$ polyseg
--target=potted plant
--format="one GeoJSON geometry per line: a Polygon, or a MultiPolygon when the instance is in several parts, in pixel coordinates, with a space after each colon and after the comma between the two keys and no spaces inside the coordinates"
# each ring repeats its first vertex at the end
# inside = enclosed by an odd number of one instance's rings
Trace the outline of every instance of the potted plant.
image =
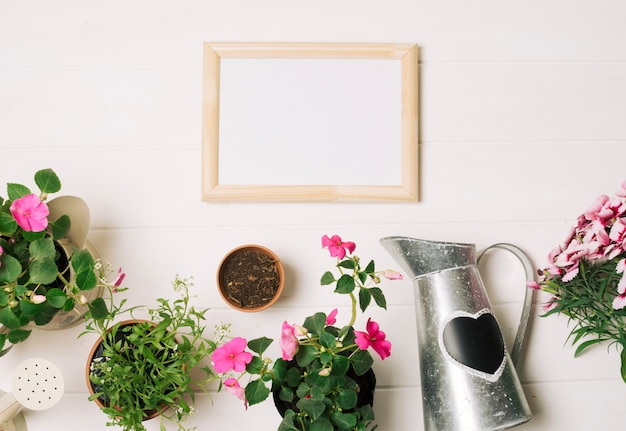
{"type": "Polygon", "coordinates": [[[239,311],[254,312],[263,310],[273,305],[281,295],[284,285],[284,272],[282,264],[276,254],[267,248],[259,245],[247,244],[236,248],[227,253],[218,266],[217,277],[217,282],[219,293],[227,304],[239,311]]]}
{"type": "MultiPolygon", "coordinates": [[[[59,203],[68,201],[58,197],[47,203],[48,194],[60,192],[61,182],[52,169],[42,169],[33,176],[40,193],[35,194],[25,185],[14,183],[7,183],[7,199],[0,197],[0,330],[0,353],[11,345],[23,341],[30,335],[32,325],[44,327],[54,319],[58,319],[54,327],[66,327],[79,323],[89,303],[100,295],[101,289],[98,264],[94,251],[86,241],[86,221],[60,213],[65,206],[59,203]]],[[[89,212],[81,199],[65,196],[82,215],[89,212]]]]}
{"type": "Polygon", "coordinates": [[[353,254],[356,246],[353,242],[345,242],[337,235],[330,237],[323,235],[321,244],[330,251],[330,255],[337,258],[335,266],[337,273],[325,272],[321,278],[321,285],[335,285],[334,292],[350,297],[352,311],[350,321],[344,326],[336,326],[337,308],[329,313],[319,312],[307,317],[301,325],[284,322],[279,343],[282,356],[274,360],[264,355],[273,340],[265,337],[249,341],[242,337],[235,337],[216,349],[211,356],[213,367],[222,379],[221,386],[244,401],[246,406],[262,402],[272,394],[277,408],[284,417],[278,430],[359,430],[374,429],[374,413],[372,408],[375,379],[372,369],[373,359],[369,350],[370,346],[383,360],[391,354],[391,344],[377,323],[368,318],[365,331],[356,330],[357,303],[363,313],[372,302],[386,309],[386,298],[379,286],[382,276],[395,281],[403,276],[394,270],[377,271],[373,259],[363,267],[360,257],[353,254]],[[242,386],[243,377],[248,375],[248,381],[242,386]]]}
{"type": "MultiPolygon", "coordinates": [[[[208,365],[201,368],[201,377],[196,377],[192,372],[196,367],[200,367],[203,359],[212,353],[219,341],[210,340],[203,335],[206,310],[199,310],[190,304],[189,289],[193,284],[192,279],[176,277],[171,285],[180,296],[174,300],[159,298],[157,307],[149,309],[150,320],[135,320],[132,313],[141,307],[125,307],[125,299],[115,305],[114,294],[108,295],[109,305],[104,300],[96,302],[87,315],[88,323],[85,333],[96,332],[99,336],[90,352],[86,366],[86,378],[90,397],[108,417],[107,426],[118,426],[125,431],[146,430],[143,421],[159,416],[162,430],[166,421],[175,423],[179,430],[186,430],[184,423],[192,412],[195,388],[207,391],[207,386],[215,377],[208,365]],[[113,321],[128,313],[131,320],[113,321]]],[[[222,326],[222,333],[226,333],[226,326],[222,326]]]]}
{"type": "Polygon", "coordinates": [[[549,294],[549,300],[543,306],[546,316],[562,313],[567,316],[574,326],[569,335],[573,345],[577,345],[575,356],[579,355],[588,348],[599,343],[608,343],[609,347],[615,346],[621,357],[621,377],[626,383],[626,278],[626,180],[613,197],[602,195],[582,214],[578,218],[577,223],[562,245],[557,246],[549,253],[547,266],[538,271],[539,277],[538,281],[529,281],[529,287],[542,290],[549,294]]]}

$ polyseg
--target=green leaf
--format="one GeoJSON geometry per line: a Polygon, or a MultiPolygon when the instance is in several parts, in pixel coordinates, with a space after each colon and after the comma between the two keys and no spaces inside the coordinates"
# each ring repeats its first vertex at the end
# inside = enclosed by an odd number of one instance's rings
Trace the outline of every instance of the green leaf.
{"type": "Polygon", "coordinates": [[[85,249],[75,251],[71,257],[71,263],[72,267],[77,274],[81,273],[85,271],[93,271],[95,266],[95,262],[93,257],[90,252],[86,249],[85,249]]]}
{"type": "Polygon", "coordinates": [[[36,172],[34,178],[37,185],[42,192],[47,193],[55,193],[61,190],[61,183],[58,177],[55,172],[51,169],[44,169],[36,172]]]}
{"type": "Polygon", "coordinates": [[[350,360],[344,356],[337,355],[333,358],[332,375],[345,375],[349,368],[350,364],[350,360]]]}
{"type": "Polygon", "coordinates": [[[85,270],[78,273],[77,272],[75,278],[75,282],[79,289],[84,291],[88,291],[94,289],[98,284],[98,280],[95,273],[91,270],[85,270]]]}
{"type": "MultiPolygon", "coordinates": [[[[323,413],[326,409],[326,405],[323,401],[319,401],[308,398],[301,398],[296,405],[301,411],[303,411],[311,417],[313,421],[317,420],[323,413]]],[[[332,431],[332,425],[330,429],[332,431]]]]}
{"type": "Polygon", "coordinates": [[[292,410],[288,410],[285,415],[285,416],[281,422],[277,431],[299,431],[294,425],[293,421],[295,416],[292,410]]]}
{"type": "Polygon", "coordinates": [[[265,400],[270,395],[270,390],[266,386],[262,380],[259,379],[251,381],[246,387],[245,390],[245,397],[248,401],[249,405],[257,404],[265,400]]]}
{"type": "Polygon", "coordinates": [[[277,382],[281,383],[285,381],[286,377],[287,369],[287,362],[280,358],[275,361],[272,371],[273,379],[277,382]]]}
{"type": "Polygon", "coordinates": [[[22,267],[20,263],[17,259],[12,256],[8,254],[2,254],[0,257],[0,283],[9,283],[13,282],[18,279],[22,271],[22,267]]]}
{"type": "Polygon", "coordinates": [[[4,307],[7,306],[10,296],[4,289],[0,289],[0,307],[4,307]]]}
{"type": "Polygon", "coordinates": [[[349,258],[338,263],[338,266],[344,268],[349,269],[353,269],[355,268],[355,264],[353,260],[349,258]]]}
{"type": "Polygon", "coordinates": [[[31,194],[31,192],[29,188],[23,185],[14,183],[7,183],[7,188],[8,198],[13,201],[14,200],[23,197],[24,195],[31,194]]]}
{"type": "Polygon", "coordinates": [[[349,294],[354,290],[355,286],[355,281],[350,275],[344,274],[339,279],[337,282],[337,286],[335,290],[336,293],[345,294],[349,294]]]}
{"type": "Polygon", "coordinates": [[[300,346],[300,347],[296,355],[296,360],[298,365],[302,367],[306,367],[314,360],[318,357],[319,353],[315,347],[308,345],[300,346]]]}
{"type": "Polygon", "coordinates": [[[366,373],[370,369],[373,364],[373,360],[371,356],[368,351],[364,350],[357,350],[351,358],[351,363],[354,370],[357,375],[362,375],[366,373]]]}
{"type": "Polygon", "coordinates": [[[304,326],[310,333],[315,335],[319,337],[324,331],[325,326],[327,317],[325,313],[319,312],[313,315],[306,318],[304,322],[304,326]]]}
{"type": "Polygon", "coordinates": [[[56,254],[56,251],[53,240],[50,238],[43,238],[30,243],[29,248],[29,253],[32,259],[39,260],[37,259],[54,258],[56,254]]]}
{"type": "Polygon", "coordinates": [[[0,212],[0,234],[4,235],[9,236],[16,232],[18,226],[17,223],[11,214],[4,212],[0,212]]]}
{"type": "Polygon", "coordinates": [[[16,329],[12,329],[8,334],[8,339],[12,344],[16,344],[23,341],[27,339],[31,333],[31,330],[16,329]]]}
{"type": "Polygon", "coordinates": [[[332,284],[335,280],[334,276],[329,270],[322,275],[320,283],[322,284],[320,285],[328,285],[332,284]]]}
{"type": "Polygon", "coordinates": [[[12,330],[19,329],[22,325],[19,319],[10,307],[5,307],[0,310],[0,323],[7,327],[8,329],[12,330]]]}
{"type": "Polygon", "coordinates": [[[372,406],[369,404],[365,404],[367,405],[361,406],[359,410],[361,414],[362,420],[366,422],[375,420],[375,415],[372,406]]]}
{"type": "Polygon", "coordinates": [[[281,386],[279,392],[279,399],[281,400],[289,403],[293,401],[294,397],[294,395],[293,390],[288,387],[284,386],[281,386]]]}
{"type": "Polygon", "coordinates": [[[354,414],[345,413],[339,412],[334,412],[331,416],[331,421],[336,427],[337,431],[342,431],[351,430],[355,428],[357,424],[357,419],[354,414]]]}
{"type": "Polygon", "coordinates": [[[52,307],[57,308],[62,308],[64,305],[67,299],[66,293],[57,288],[52,288],[46,293],[46,297],[47,301],[52,307]]]}
{"type": "Polygon", "coordinates": [[[331,423],[327,418],[321,418],[311,423],[310,431],[334,431],[333,425],[331,423]]]}
{"type": "Polygon", "coordinates": [[[578,357],[585,349],[591,346],[602,342],[606,340],[602,338],[598,339],[594,339],[586,341],[580,344],[577,348],[574,354],[574,357],[578,357]]]}
{"type": "Polygon", "coordinates": [[[297,367],[292,367],[287,370],[286,375],[285,381],[289,387],[297,387],[300,383],[301,378],[301,374],[297,367]]]}
{"type": "Polygon", "coordinates": [[[248,348],[257,354],[262,355],[268,347],[272,344],[273,340],[269,338],[265,337],[261,337],[248,342],[248,348]]]}
{"type": "Polygon", "coordinates": [[[22,234],[23,237],[26,241],[31,242],[41,239],[45,237],[47,233],[46,230],[43,230],[38,232],[28,231],[23,231],[22,234]]]}
{"type": "Polygon", "coordinates": [[[71,227],[71,219],[66,215],[62,215],[55,221],[50,223],[51,230],[53,239],[59,240],[65,237],[69,231],[71,227]]]}
{"type": "Polygon", "coordinates": [[[34,316],[44,310],[46,306],[45,303],[36,304],[24,299],[19,300],[20,305],[20,309],[23,315],[29,317],[34,316]]]}
{"type": "Polygon", "coordinates": [[[366,267],[367,268],[363,271],[368,274],[373,274],[375,271],[375,265],[374,260],[371,260],[366,267]]]}
{"type": "Polygon", "coordinates": [[[345,388],[339,392],[339,395],[336,400],[338,404],[343,410],[352,409],[356,407],[357,401],[357,392],[351,389],[345,388]]]}
{"type": "Polygon", "coordinates": [[[320,337],[320,344],[327,349],[335,346],[337,342],[336,337],[331,334],[327,332],[323,332],[320,337]]]}
{"type": "Polygon", "coordinates": [[[359,288],[359,305],[362,312],[364,312],[368,307],[370,303],[372,298],[372,294],[371,294],[369,289],[365,288],[361,288],[360,290],[359,288]]]}
{"type": "Polygon", "coordinates": [[[30,266],[30,277],[29,282],[33,284],[41,284],[46,285],[51,283],[57,278],[58,272],[56,264],[53,257],[48,257],[50,258],[38,259],[33,261],[30,266]]]}
{"type": "Polygon", "coordinates": [[[106,303],[103,298],[98,297],[88,304],[89,311],[91,316],[94,320],[101,320],[107,317],[109,312],[108,311],[106,303]]]}
{"type": "Polygon", "coordinates": [[[373,287],[369,289],[369,291],[372,295],[377,305],[382,308],[386,310],[387,309],[387,305],[385,297],[381,289],[376,287],[373,287]]]}
{"type": "Polygon", "coordinates": [[[257,356],[253,356],[251,360],[246,366],[246,371],[251,374],[258,374],[261,372],[263,365],[263,361],[257,356]]]}

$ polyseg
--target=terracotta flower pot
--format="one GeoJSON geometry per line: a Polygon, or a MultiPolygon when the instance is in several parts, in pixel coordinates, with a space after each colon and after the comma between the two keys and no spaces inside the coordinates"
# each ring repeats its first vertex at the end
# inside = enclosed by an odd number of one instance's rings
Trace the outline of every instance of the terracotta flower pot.
{"type": "Polygon", "coordinates": [[[223,258],[218,267],[217,276],[217,282],[219,293],[228,305],[240,311],[253,312],[264,310],[274,304],[281,295],[284,284],[284,270],[281,262],[274,252],[260,245],[249,244],[238,247],[232,250],[223,258]]]}

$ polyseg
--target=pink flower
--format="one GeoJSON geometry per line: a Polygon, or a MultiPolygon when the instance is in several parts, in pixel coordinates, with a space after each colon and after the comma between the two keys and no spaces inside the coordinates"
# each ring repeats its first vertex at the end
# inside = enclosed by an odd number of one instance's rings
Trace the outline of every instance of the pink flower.
{"type": "Polygon", "coordinates": [[[10,211],[19,226],[25,231],[39,232],[44,230],[48,225],[48,220],[49,210],[46,204],[39,199],[39,197],[34,194],[29,194],[13,201],[10,207],[10,211]]]}
{"type": "Polygon", "coordinates": [[[619,310],[625,307],[626,307],[626,293],[622,293],[615,297],[612,303],[612,308],[615,310],[619,310]]]}
{"type": "Polygon", "coordinates": [[[338,313],[338,309],[335,308],[330,312],[326,318],[326,324],[329,325],[334,325],[336,322],[336,317],[338,313]]]}
{"type": "MultiPolygon", "coordinates": [[[[3,253],[3,249],[0,245],[0,257],[3,253]]],[[[0,266],[1,268],[2,264],[0,261],[0,266]]]]}
{"type": "Polygon", "coordinates": [[[541,287],[536,281],[532,280],[527,282],[527,287],[536,290],[541,290],[541,287]]]}
{"type": "Polygon", "coordinates": [[[282,353],[282,359],[286,361],[290,361],[293,359],[299,348],[299,341],[295,334],[295,328],[284,321],[282,327],[281,337],[279,343],[282,353]]]}
{"type": "Polygon", "coordinates": [[[371,318],[367,320],[366,328],[367,332],[355,331],[356,340],[355,341],[358,347],[362,350],[367,350],[370,345],[383,360],[391,355],[391,343],[386,340],[386,334],[382,331],[380,331],[378,323],[374,322],[371,318]]]}
{"type": "Polygon", "coordinates": [[[350,254],[354,252],[356,246],[354,242],[343,242],[341,238],[337,235],[333,235],[330,239],[327,235],[324,235],[321,240],[323,248],[328,248],[330,253],[330,257],[336,257],[339,259],[343,259],[348,251],[350,254]]]}
{"type": "Polygon", "coordinates": [[[384,277],[389,280],[401,280],[403,279],[403,275],[400,273],[394,270],[386,270],[383,274],[384,277]]]}
{"type": "Polygon", "coordinates": [[[247,345],[247,340],[240,337],[236,337],[222,346],[215,349],[211,357],[212,362],[216,372],[223,373],[233,370],[237,372],[241,372],[245,370],[247,364],[251,362],[252,358],[252,354],[244,351],[247,345]]]}
{"type": "MultiPolygon", "coordinates": [[[[119,287],[122,283],[126,275],[127,274],[123,273],[121,267],[120,269],[119,267],[117,276],[114,282],[113,283],[114,288],[119,287]]],[[[112,290],[115,292],[117,292],[116,288],[112,290]]]]}
{"type": "Polygon", "coordinates": [[[558,299],[556,296],[552,296],[549,301],[543,304],[542,307],[543,311],[546,312],[547,312],[557,307],[558,305],[558,299]]]}
{"type": "Polygon", "coordinates": [[[243,401],[247,410],[248,404],[245,398],[245,389],[241,387],[238,381],[234,378],[229,378],[222,382],[227,391],[233,394],[238,398],[243,401]]]}

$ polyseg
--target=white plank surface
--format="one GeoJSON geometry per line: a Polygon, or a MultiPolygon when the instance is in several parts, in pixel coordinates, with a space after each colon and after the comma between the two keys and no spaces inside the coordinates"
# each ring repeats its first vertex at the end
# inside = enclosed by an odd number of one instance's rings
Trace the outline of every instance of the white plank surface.
{"type": "MultiPolygon", "coordinates": [[[[347,304],[317,283],[331,262],[319,244],[320,235],[336,233],[357,243],[359,255],[376,258],[379,267],[398,267],[377,243],[382,236],[397,235],[475,243],[479,249],[495,242],[511,242],[525,249],[537,266],[542,266],[550,249],[560,242],[578,215],[601,193],[612,194],[626,178],[626,50],[622,49],[626,34],[626,3],[616,0],[593,2],[582,0],[513,3],[491,0],[434,2],[423,0],[303,0],[107,1],[85,0],[35,1],[0,0],[0,183],[19,182],[32,185],[32,175],[38,168],[53,167],[61,177],[64,193],[84,197],[93,213],[89,238],[103,257],[127,271],[130,303],[151,303],[156,297],[173,295],[168,284],[176,273],[195,276],[198,305],[209,307],[208,325],[232,320],[233,331],[251,338],[259,335],[278,336],[281,321],[299,322],[310,313],[337,307],[347,315],[347,304]],[[369,42],[417,43],[420,47],[420,201],[414,204],[211,204],[200,202],[202,41],[369,42]],[[261,313],[240,315],[224,305],[215,289],[215,270],[225,252],[242,243],[260,243],[274,250],[285,263],[287,282],[284,295],[275,307],[261,313]]],[[[599,346],[574,360],[572,347],[564,343],[568,333],[567,318],[539,318],[542,295],[536,298],[527,346],[517,368],[535,418],[519,430],[623,429],[626,386],[619,377],[617,355],[599,346]]],[[[394,345],[391,358],[375,363],[379,383],[375,407],[380,431],[422,430],[422,408],[412,283],[407,280],[386,284],[389,311],[371,310],[394,345]]],[[[83,365],[93,338],[75,339],[81,328],[55,332],[36,331],[30,340],[0,359],[0,389],[10,389],[10,372],[23,359],[41,355],[60,365],[67,381],[67,393],[59,405],[47,412],[25,412],[30,431],[105,430],[105,418],[87,400],[83,365]]],[[[498,254],[480,266],[488,291],[509,346],[515,332],[524,291],[522,270],[513,257],[498,254]]],[[[200,395],[195,423],[199,430],[245,427],[273,431],[280,420],[269,403],[245,411],[238,400],[227,394],[213,393],[212,400],[200,395]]]]}

